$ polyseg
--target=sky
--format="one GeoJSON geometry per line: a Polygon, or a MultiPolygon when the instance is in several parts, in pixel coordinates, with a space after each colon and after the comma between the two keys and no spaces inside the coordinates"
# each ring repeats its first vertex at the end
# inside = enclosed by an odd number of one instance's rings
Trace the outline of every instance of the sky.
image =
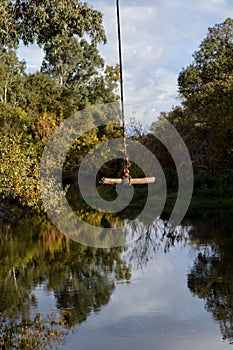
{"type": "MultiPolygon", "coordinates": [[[[179,72],[193,61],[192,55],[198,48],[202,40],[206,37],[209,27],[213,27],[217,23],[221,23],[228,17],[233,17],[233,0],[149,0],[120,0],[121,26],[123,54],[123,70],[125,103],[139,105],[153,110],[158,114],[163,111],[169,111],[181,102],[178,96],[177,79],[179,72]]],[[[98,48],[107,65],[115,65],[118,61],[117,27],[116,16],[116,0],[86,0],[89,5],[103,13],[103,22],[107,37],[107,44],[98,48]]],[[[33,72],[40,66],[43,55],[39,48],[32,46],[27,48],[20,47],[19,52],[20,59],[25,59],[28,64],[28,71],[33,72]]]]}

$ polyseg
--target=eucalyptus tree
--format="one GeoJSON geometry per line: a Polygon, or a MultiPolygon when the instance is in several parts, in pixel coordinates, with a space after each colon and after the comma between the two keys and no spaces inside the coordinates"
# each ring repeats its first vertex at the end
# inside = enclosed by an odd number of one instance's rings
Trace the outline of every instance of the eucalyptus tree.
{"type": "Polygon", "coordinates": [[[24,61],[19,61],[15,50],[11,49],[6,49],[2,47],[0,50],[0,74],[1,78],[0,85],[0,103],[6,104],[9,103],[15,106],[21,104],[23,99],[23,84],[25,73],[25,69],[26,65],[24,61]]]}
{"type": "Polygon", "coordinates": [[[119,67],[106,66],[104,60],[100,55],[96,44],[84,39],[78,39],[77,37],[58,36],[51,42],[44,45],[45,56],[42,63],[41,72],[51,77],[59,85],[62,90],[62,99],[64,107],[64,116],[67,117],[78,110],[82,109],[91,105],[116,101],[117,97],[115,92],[118,84],[119,76],[119,67]]]}
{"type": "Polygon", "coordinates": [[[106,38],[102,22],[102,14],[94,9],[89,5],[76,0],[5,0],[0,3],[0,44],[7,46],[18,46],[21,39],[25,45],[36,43],[41,46],[52,41],[55,37],[65,35],[82,37],[86,33],[93,42],[105,42],[106,38]]]}

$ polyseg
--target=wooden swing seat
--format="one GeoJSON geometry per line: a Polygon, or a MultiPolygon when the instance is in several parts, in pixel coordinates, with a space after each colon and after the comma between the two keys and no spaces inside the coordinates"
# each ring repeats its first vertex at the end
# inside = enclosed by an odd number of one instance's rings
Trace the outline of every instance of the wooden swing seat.
{"type": "Polygon", "coordinates": [[[136,178],[105,178],[103,177],[100,182],[100,184],[109,185],[121,184],[122,185],[136,185],[154,183],[155,181],[155,177],[136,178]]]}

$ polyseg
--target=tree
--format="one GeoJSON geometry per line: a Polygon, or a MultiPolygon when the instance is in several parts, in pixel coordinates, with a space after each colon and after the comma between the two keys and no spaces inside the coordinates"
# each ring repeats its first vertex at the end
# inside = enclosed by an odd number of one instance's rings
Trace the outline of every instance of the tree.
{"type": "Polygon", "coordinates": [[[55,37],[65,35],[82,37],[85,33],[90,37],[93,42],[105,42],[106,38],[102,24],[102,14],[89,6],[88,4],[80,2],[77,0],[17,0],[13,1],[5,0],[0,4],[0,43],[5,46],[16,47],[21,39],[25,45],[27,45],[35,42],[42,47],[46,43],[51,42],[55,37]]]}
{"type": "Polygon", "coordinates": [[[77,38],[73,37],[59,37],[61,36],[55,38],[53,42],[45,44],[44,50],[46,54],[42,63],[41,72],[47,74],[60,84],[61,87],[63,87],[78,65],[80,65],[83,58],[82,48],[77,38]]]}
{"type": "MultiPolygon", "coordinates": [[[[104,30],[102,24],[102,14],[89,6],[76,0],[13,0],[6,0],[0,3],[0,72],[1,76],[0,89],[0,125],[1,147],[0,198],[13,198],[21,204],[32,206],[38,208],[40,206],[37,186],[39,163],[43,146],[61,120],[82,109],[91,105],[112,102],[117,99],[115,92],[119,78],[119,66],[113,67],[105,66],[104,61],[97,48],[97,44],[106,41],[104,30]],[[15,49],[20,41],[25,44],[36,43],[45,50],[45,56],[42,67],[42,71],[27,75],[25,71],[25,63],[18,60],[15,49]]],[[[92,134],[94,142],[99,138],[96,128],[92,134]]],[[[87,149],[86,143],[83,148],[87,149]]]]}
{"type": "Polygon", "coordinates": [[[16,198],[20,204],[30,207],[38,208],[40,203],[40,195],[37,183],[39,175],[39,168],[36,145],[33,144],[32,137],[24,132],[19,132],[13,133],[5,130],[5,133],[0,133],[1,138],[0,169],[0,195],[1,199],[8,198],[16,198]]]}
{"type": "Polygon", "coordinates": [[[216,24],[213,28],[209,28],[207,36],[201,43],[198,50],[193,54],[194,62],[181,72],[178,77],[179,91],[182,97],[186,99],[187,103],[194,95],[199,94],[210,84],[225,81],[232,77],[233,71],[233,19],[227,18],[222,24],[216,24]]]}
{"type": "Polygon", "coordinates": [[[23,78],[25,74],[25,69],[26,65],[24,61],[19,61],[17,56],[15,50],[10,49],[0,48],[0,73],[1,77],[0,86],[0,102],[5,104],[10,102],[12,105],[16,105],[20,104],[21,100],[23,99],[23,95],[22,91],[23,87],[23,78]]]}
{"type": "Polygon", "coordinates": [[[52,79],[46,75],[39,72],[28,75],[25,80],[25,90],[26,104],[25,108],[35,121],[37,116],[45,112],[55,113],[59,116],[62,112],[63,108],[63,104],[61,98],[62,91],[57,83],[52,79]]]}
{"type": "MultiPolygon", "coordinates": [[[[227,168],[231,168],[233,164],[232,152],[233,146],[233,73],[233,19],[227,18],[222,24],[216,24],[213,28],[209,28],[207,36],[201,43],[198,50],[193,55],[194,61],[187,68],[182,70],[178,78],[179,92],[183,101],[183,113],[180,113],[180,118],[176,119],[177,125],[181,126],[182,136],[185,135],[188,146],[192,149],[193,142],[196,144],[195,149],[202,159],[201,164],[195,155],[191,154],[197,166],[204,167],[213,174],[216,174],[227,168]]],[[[174,114],[178,117],[179,112],[177,108],[176,110],[169,114],[168,118],[174,119],[174,114]]]]}
{"type": "Polygon", "coordinates": [[[51,43],[45,44],[45,57],[42,63],[41,72],[47,74],[59,84],[63,92],[62,97],[65,108],[64,114],[68,117],[73,113],[90,105],[98,104],[115,101],[117,97],[114,93],[119,79],[119,67],[104,66],[104,59],[100,56],[96,43],[90,43],[84,39],[79,40],[75,37],[69,38],[70,37],[58,37],[51,43]]]}

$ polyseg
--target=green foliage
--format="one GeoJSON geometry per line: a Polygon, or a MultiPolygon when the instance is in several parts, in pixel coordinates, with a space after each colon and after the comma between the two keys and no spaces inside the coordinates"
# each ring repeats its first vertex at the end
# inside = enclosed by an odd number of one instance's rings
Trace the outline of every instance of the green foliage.
{"type": "Polygon", "coordinates": [[[39,191],[37,187],[38,171],[39,166],[38,165],[37,151],[36,147],[33,143],[30,135],[26,137],[24,133],[5,133],[1,135],[1,152],[0,159],[1,157],[0,168],[0,197],[3,198],[9,197],[17,199],[20,204],[32,207],[38,207],[39,191]]]}
{"type": "Polygon", "coordinates": [[[0,102],[5,104],[9,103],[15,106],[20,105],[24,99],[23,92],[24,80],[23,78],[25,74],[25,66],[26,66],[24,61],[20,62],[15,51],[11,49],[6,49],[2,47],[0,49],[0,74],[1,78],[0,85],[0,102]]]}
{"type": "MultiPolygon", "coordinates": [[[[86,154],[93,149],[102,143],[110,139],[122,137],[122,131],[119,126],[112,122],[108,122],[107,124],[98,128],[94,128],[90,130],[75,141],[75,142],[67,154],[66,161],[63,167],[63,178],[65,182],[68,181],[77,182],[79,166],[86,154]]],[[[97,181],[101,179],[104,176],[116,176],[116,174],[121,175],[123,162],[118,160],[117,160],[110,163],[106,163],[101,167],[97,181]]],[[[107,145],[103,151],[105,156],[109,154],[110,150],[107,145]]],[[[95,164],[89,164],[89,168],[94,170],[95,164]]]]}
{"type": "Polygon", "coordinates": [[[22,131],[26,132],[33,133],[34,126],[27,114],[22,108],[18,107],[13,107],[8,104],[2,104],[4,105],[0,105],[0,129],[2,133],[9,132],[10,128],[11,129],[15,131],[17,130],[21,132],[22,131]]]}
{"type": "Polygon", "coordinates": [[[178,129],[187,145],[196,168],[204,169],[215,175],[225,171],[223,169],[233,169],[233,163],[232,151],[233,147],[233,84],[233,19],[227,18],[224,22],[209,29],[207,36],[201,43],[198,50],[193,55],[194,60],[187,68],[182,70],[178,78],[179,91],[183,101],[183,108],[177,107],[170,112],[166,116],[178,129]]]}
{"type": "Polygon", "coordinates": [[[93,42],[105,42],[106,38],[102,24],[102,14],[91,8],[88,4],[80,2],[76,0],[35,0],[25,0],[27,1],[18,0],[14,1],[4,0],[0,6],[0,43],[5,46],[17,46],[21,39],[25,45],[35,42],[40,45],[50,42],[56,37],[65,35],[82,37],[86,32],[93,42]]]}
{"type": "Polygon", "coordinates": [[[119,70],[118,66],[114,67],[104,66],[104,62],[97,49],[96,45],[90,44],[85,40],[80,41],[81,54],[78,58],[75,68],[68,78],[65,85],[64,85],[62,98],[64,102],[64,115],[68,117],[79,110],[81,110],[92,105],[115,102],[117,98],[115,92],[119,78],[119,70]]]}
{"type": "Polygon", "coordinates": [[[84,58],[83,56],[82,47],[77,38],[73,37],[57,37],[50,43],[46,43],[44,48],[45,56],[42,65],[41,71],[56,80],[60,85],[62,87],[73,73],[77,66],[81,67],[81,62],[84,58]]]}
{"type": "MultiPolygon", "coordinates": [[[[37,209],[41,207],[38,186],[39,166],[43,147],[54,130],[64,118],[70,117],[73,113],[94,104],[110,102],[117,100],[115,92],[119,78],[119,66],[113,67],[105,66],[104,61],[97,48],[98,43],[104,43],[106,39],[102,23],[102,14],[87,4],[76,0],[10,1],[6,0],[0,3],[0,72],[1,76],[0,89],[0,132],[1,142],[0,187],[0,199],[14,199],[22,205],[29,206],[37,209]],[[41,71],[33,74],[25,74],[26,62],[20,62],[15,50],[18,46],[20,40],[26,45],[36,43],[44,49],[45,55],[41,71]]],[[[94,130],[77,142],[70,153],[71,157],[68,161],[68,168],[75,171],[77,164],[88,150],[99,142],[101,138],[101,130],[94,130]]],[[[57,186],[51,183],[47,186],[57,186]]]]}
{"type": "Polygon", "coordinates": [[[233,197],[233,192],[231,176],[229,176],[228,172],[225,173],[218,176],[212,177],[209,173],[204,171],[199,171],[195,177],[195,182],[194,186],[195,194],[197,197],[202,198],[201,197],[210,199],[213,198],[220,197],[218,198],[226,199],[230,197],[233,197]]]}
{"type": "Polygon", "coordinates": [[[216,83],[225,80],[226,85],[227,85],[231,88],[229,83],[227,84],[226,79],[231,78],[232,77],[233,61],[232,53],[233,49],[233,44],[232,40],[233,36],[233,19],[227,18],[222,24],[216,24],[213,28],[209,28],[206,38],[200,43],[199,50],[194,53],[194,62],[180,73],[178,81],[180,94],[186,99],[190,98],[192,99],[193,94],[197,94],[203,91],[203,89],[207,88],[209,83],[216,83]]]}
{"type": "Polygon", "coordinates": [[[63,104],[61,100],[61,96],[62,92],[59,86],[51,78],[44,74],[37,72],[36,73],[28,75],[25,80],[25,92],[26,104],[25,108],[30,117],[35,120],[37,117],[45,112],[54,113],[58,116],[62,114],[63,108],[63,104]]]}

